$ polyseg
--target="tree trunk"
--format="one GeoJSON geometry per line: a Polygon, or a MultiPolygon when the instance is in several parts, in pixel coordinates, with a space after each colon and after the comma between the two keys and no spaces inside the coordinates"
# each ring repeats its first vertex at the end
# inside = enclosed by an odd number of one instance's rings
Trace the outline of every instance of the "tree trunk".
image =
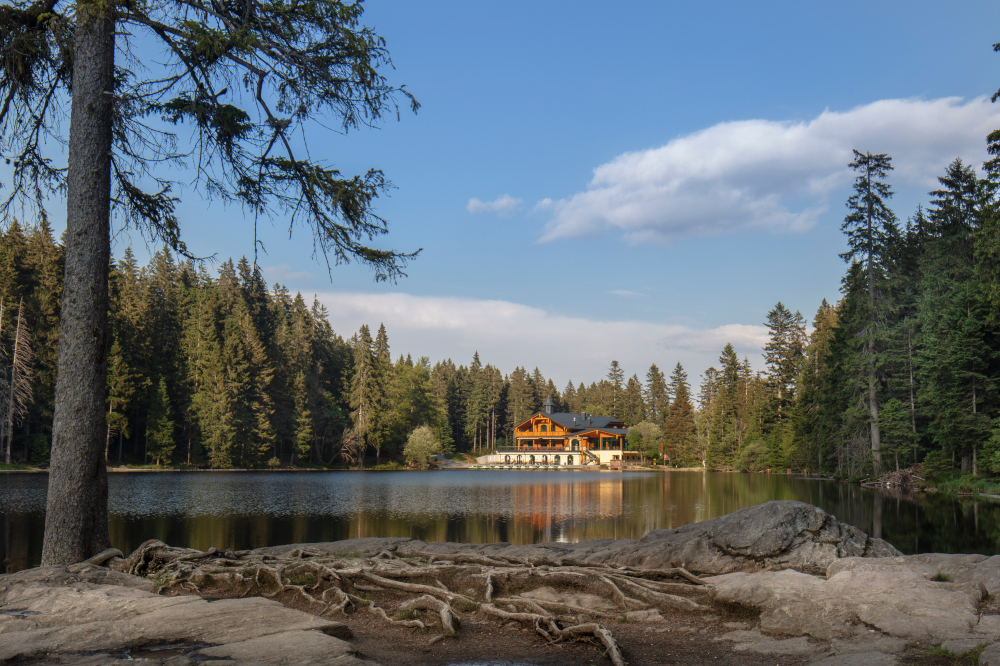
{"type": "Polygon", "coordinates": [[[91,1],[78,3],[68,159],[67,219],[64,284],[60,328],[54,420],[42,564],[51,565],[77,563],[110,547],[107,507],[108,493],[106,467],[102,449],[105,424],[104,408],[107,362],[107,333],[112,124],[115,27],[112,5],[91,1]]]}

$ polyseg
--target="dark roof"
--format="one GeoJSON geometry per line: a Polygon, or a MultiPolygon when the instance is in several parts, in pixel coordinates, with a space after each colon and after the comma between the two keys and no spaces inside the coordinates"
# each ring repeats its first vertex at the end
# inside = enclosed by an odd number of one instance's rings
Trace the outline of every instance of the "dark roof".
{"type": "MultiPolygon", "coordinates": [[[[621,420],[613,417],[587,414],[585,418],[582,414],[557,412],[549,414],[542,412],[535,412],[529,419],[537,415],[545,416],[571,431],[577,431],[590,430],[598,428],[605,430],[612,431],[608,426],[613,423],[622,423],[621,420]]],[[[626,433],[627,429],[620,429],[622,433],[626,433]]]]}

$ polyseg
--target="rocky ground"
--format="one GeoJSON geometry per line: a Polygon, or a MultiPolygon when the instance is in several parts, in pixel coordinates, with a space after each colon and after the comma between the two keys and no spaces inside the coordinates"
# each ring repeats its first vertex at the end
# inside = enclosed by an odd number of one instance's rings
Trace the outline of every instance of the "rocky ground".
{"type": "Polygon", "coordinates": [[[824,666],[899,664],[1000,666],[1000,555],[901,555],[892,547],[802,502],[771,502],[676,530],[655,530],[641,540],[596,540],[572,544],[508,545],[433,544],[407,539],[361,539],[234,552],[195,551],[149,542],[129,556],[90,564],[35,569],[0,577],[0,663],[119,665],[132,658],[163,666],[285,664],[617,664],[820,664],[824,666]]]}

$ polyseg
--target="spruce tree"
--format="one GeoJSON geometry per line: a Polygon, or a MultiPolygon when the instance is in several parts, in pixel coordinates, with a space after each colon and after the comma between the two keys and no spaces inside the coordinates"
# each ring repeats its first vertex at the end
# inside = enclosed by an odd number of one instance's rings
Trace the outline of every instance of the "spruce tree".
{"type": "Polygon", "coordinates": [[[884,315],[881,309],[881,286],[885,278],[884,271],[888,258],[885,254],[898,233],[897,218],[886,203],[893,193],[888,183],[884,180],[892,169],[891,157],[885,154],[861,153],[855,149],[854,160],[848,166],[858,174],[855,180],[854,192],[847,201],[848,214],[842,226],[847,237],[849,249],[840,256],[847,262],[863,262],[868,305],[861,327],[854,333],[862,342],[862,357],[865,362],[864,373],[866,380],[866,401],[870,417],[869,427],[872,457],[879,468],[883,465],[879,425],[878,368],[880,350],[880,330],[884,325],[884,315]]]}
{"type": "Polygon", "coordinates": [[[630,427],[646,420],[646,409],[643,398],[642,391],[642,386],[636,375],[632,375],[627,382],[623,395],[624,410],[623,419],[628,427],[630,427]]]}
{"type": "Polygon", "coordinates": [[[694,447],[695,431],[694,408],[691,403],[687,375],[679,361],[670,376],[669,389],[673,398],[662,427],[662,435],[665,453],[669,454],[672,464],[685,465],[700,464],[699,453],[694,447]]]}
{"type": "Polygon", "coordinates": [[[161,377],[154,392],[147,423],[148,456],[158,465],[169,464],[175,446],[174,433],[174,426],[165,379],[161,377]]]}
{"type": "Polygon", "coordinates": [[[670,396],[667,390],[665,377],[654,362],[650,367],[646,375],[644,398],[647,409],[647,416],[650,421],[656,423],[661,423],[666,414],[670,401],[670,396]]]}
{"type": "Polygon", "coordinates": [[[611,389],[608,404],[610,408],[610,415],[620,419],[623,415],[619,411],[621,394],[624,387],[624,372],[617,360],[612,360],[607,376],[607,380],[611,389]]]}
{"type": "Polygon", "coordinates": [[[799,373],[801,360],[804,352],[804,320],[797,311],[794,315],[779,301],[768,314],[766,323],[769,333],[769,340],[764,349],[764,357],[768,370],[768,381],[772,399],[772,409],[775,421],[780,425],[788,418],[790,409],[795,401],[796,379],[799,373]]]}
{"type": "Polygon", "coordinates": [[[354,356],[354,371],[350,386],[350,403],[352,427],[348,435],[345,445],[348,455],[359,463],[363,468],[365,452],[371,438],[371,431],[375,422],[375,411],[378,407],[379,388],[376,383],[376,360],[373,348],[373,342],[367,325],[363,325],[353,340],[354,356]]]}

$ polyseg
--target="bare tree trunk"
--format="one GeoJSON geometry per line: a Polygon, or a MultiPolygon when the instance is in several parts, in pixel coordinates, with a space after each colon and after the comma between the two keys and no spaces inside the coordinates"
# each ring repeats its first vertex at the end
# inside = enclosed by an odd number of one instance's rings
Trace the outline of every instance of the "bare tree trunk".
{"type": "Polygon", "coordinates": [[[104,408],[107,364],[107,330],[113,86],[115,39],[115,24],[112,4],[92,0],[78,2],[69,143],[66,246],[52,447],[42,565],[69,564],[79,562],[109,548],[107,472],[102,448],[105,424],[104,408]]]}

